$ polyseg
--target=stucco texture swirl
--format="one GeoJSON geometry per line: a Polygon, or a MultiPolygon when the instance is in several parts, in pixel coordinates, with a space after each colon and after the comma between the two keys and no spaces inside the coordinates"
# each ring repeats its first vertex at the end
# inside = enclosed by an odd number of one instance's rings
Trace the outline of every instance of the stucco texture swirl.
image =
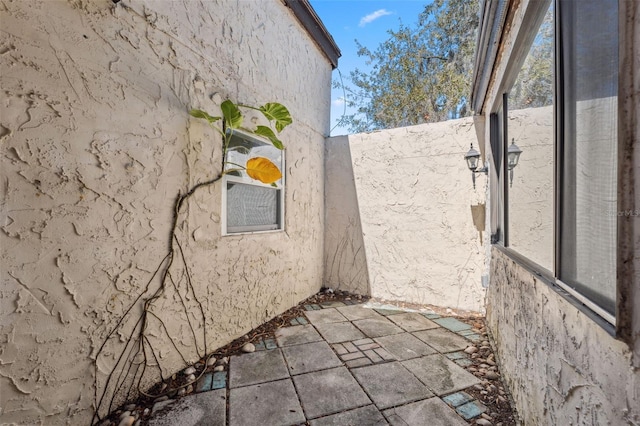
{"type": "MultiPolygon", "coordinates": [[[[279,1],[250,2],[124,1],[116,5],[111,1],[5,1],[0,7],[3,35],[0,45],[0,71],[3,95],[0,123],[1,243],[0,401],[2,422],[61,424],[89,423],[93,410],[94,378],[100,392],[141,310],[137,304],[97,359],[96,350],[151,280],[151,288],[159,282],[151,277],[167,253],[175,198],[195,184],[214,178],[220,171],[220,137],[204,123],[188,116],[190,107],[215,112],[225,98],[252,105],[273,101],[287,105],[296,122],[282,134],[286,149],[286,231],[257,235],[220,237],[220,185],[198,190],[179,214],[177,229],[194,288],[184,287],[183,266],[171,269],[177,286],[169,288],[154,310],[170,326],[150,325],[149,334],[163,371],[168,375],[185,366],[168,341],[169,335],[191,363],[196,360],[205,331],[208,349],[219,347],[319,290],[322,278],[323,181],[324,135],[327,131],[331,66],[289,10],[279,1]],[[194,307],[195,297],[204,305],[205,323],[195,314],[185,314],[181,302],[194,307]],[[197,332],[193,338],[189,321],[197,332]],[[94,377],[94,361],[99,375],[94,377]]],[[[150,376],[142,382],[149,385],[155,378],[150,376]]]]}

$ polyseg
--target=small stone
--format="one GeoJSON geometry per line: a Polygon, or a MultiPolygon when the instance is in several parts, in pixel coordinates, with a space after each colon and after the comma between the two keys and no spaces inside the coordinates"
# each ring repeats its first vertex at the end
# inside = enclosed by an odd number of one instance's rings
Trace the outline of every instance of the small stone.
{"type": "Polygon", "coordinates": [[[482,390],[484,389],[482,385],[478,384],[474,385],[474,387],[473,385],[474,389],[478,390],[482,390]]]}
{"type": "Polygon", "coordinates": [[[136,409],[136,404],[129,404],[123,408],[128,411],[132,411],[136,409]]]}
{"type": "Polygon", "coordinates": [[[215,372],[219,372],[224,371],[224,367],[223,365],[219,365],[217,366],[212,370],[215,372]]]}
{"type": "Polygon", "coordinates": [[[485,375],[485,379],[486,378],[490,380],[495,380],[499,379],[499,375],[496,373],[492,371],[488,371],[485,375]]]}
{"type": "Polygon", "coordinates": [[[482,346],[489,346],[489,341],[485,340],[484,339],[481,343],[482,346]]]}
{"type": "Polygon", "coordinates": [[[472,367],[468,367],[467,369],[468,371],[473,373],[479,371],[476,368],[472,367]]]}
{"type": "Polygon", "coordinates": [[[187,378],[187,382],[191,382],[195,381],[196,378],[194,374],[190,374],[187,378]]]}
{"type": "Polygon", "coordinates": [[[485,413],[482,413],[481,416],[483,418],[490,421],[491,419],[492,421],[492,417],[485,413]]]}
{"type": "Polygon", "coordinates": [[[217,360],[216,357],[211,356],[207,361],[207,366],[210,367],[215,365],[217,360]]]}
{"type": "Polygon", "coordinates": [[[224,365],[228,364],[229,358],[225,356],[226,357],[221,358],[220,360],[220,364],[224,364],[224,365]]]}
{"type": "Polygon", "coordinates": [[[476,420],[476,425],[483,426],[492,426],[492,423],[489,421],[483,418],[479,418],[481,419],[476,420]]]}
{"type": "Polygon", "coordinates": [[[180,388],[177,393],[178,396],[182,396],[185,395],[186,391],[185,388],[180,388]]]}
{"type": "Polygon", "coordinates": [[[192,384],[190,384],[186,389],[186,393],[189,394],[193,392],[193,388],[194,389],[192,384]]]}
{"type": "Polygon", "coordinates": [[[193,375],[196,371],[196,369],[192,366],[191,366],[183,370],[183,374],[187,376],[193,375]]]}
{"type": "Polygon", "coordinates": [[[474,346],[469,346],[463,351],[468,354],[473,354],[477,352],[478,350],[478,348],[474,346]]]}
{"type": "Polygon", "coordinates": [[[168,400],[169,398],[169,397],[165,395],[160,397],[159,397],[154,400],[154,404],[157,403],[163,402],[168,400]]]}
{"type": "Polygon", "coordinates": [[[137,419],[133,426],[140,426],[141,424],[141,420],[138,419],[138,421],[137,419]]]}
{"type": "Polygon", "coordinates": [[[167,389],[168,385],[165,383],[163,383],[161,387],[161,391],[165,391],[163,390],[167,389]]]}
{"type": "Polygon", "coordinates": [[[130,411],[124,411],[119,417],[120,421],[121,420],[126,417],[128,417],[132,414],[131,413],[130,411]]]}
{"type": "Polygon", "coordinates": [[[132,416],[128,416],[123,418],[122,418],[118,426],[132,426],[135,421],[135,418],[132,416]]]}
{"type": "Polygon", "coordinates": [[[143,411],[143,416],[148,416],[150,412],[150,409],[149,408],[145,408],[143,411]]]}
{"type": "Polygon", "coordinates": [[[351,297],[346,297],[345,300],[349,301],[350,299],[351,301],[351,297]]]}
{"type": "Polygon", "coordinates": [[[246,353],[250,353],[255,352],[256,349],[254,344],[250,343],[246,343],[242,348],[242,352],[246,353]]]}

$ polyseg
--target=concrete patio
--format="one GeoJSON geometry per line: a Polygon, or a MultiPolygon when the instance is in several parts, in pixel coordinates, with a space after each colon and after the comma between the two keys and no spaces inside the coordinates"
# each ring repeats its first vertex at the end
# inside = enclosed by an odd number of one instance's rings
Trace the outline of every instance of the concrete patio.
{"type": "MultiPolygon", "coordinates": [[[[230,357],[227,371],[207,372],[196,382],[195,393],[177,400],[166,400],[155,403],[148,425],[156,426],[183,425],[291,425],[308,424],[313,426],[328,425],[464,425],[469,424],[492,425],[485,406],[464,390],[470,388],[481,389],[482,380],[466,370],[485,338],[470,325],[456,319],[426,312],[410,312],[334,302],[326,305],[305,305],[305,316],[292,321],[294,325],[277,329],[274,340],[268,339],[257,344],[255,352],[230,357]]],[[[499,379],[497,368],[492,361],[480,373],[486,379],[499,379]]]]}

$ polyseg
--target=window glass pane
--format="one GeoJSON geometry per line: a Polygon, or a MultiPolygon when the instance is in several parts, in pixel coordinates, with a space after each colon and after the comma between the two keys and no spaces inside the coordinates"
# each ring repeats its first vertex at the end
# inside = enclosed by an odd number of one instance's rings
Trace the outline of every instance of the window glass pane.
{"type": "Polygon", "coordinates": [[[551,5],[540,27],[514,84],[508,95],[507,133],[508,201],[508,245],[516,251],[549,271],[553,271],[553,235],[554,161],[553,92],[554,45],[553,32],[553,9],[551,5]]]}
{"type": "MultiPolygon", "coordinates": [[[[238,169],[237,165],[244,166],[249,159],[256,157],[264,157],[270,159],[282,172],[282,157],[283,151],[279,150],[269,143],[264,142],[244,134],[236,133],[231,136],[227,152],[227,161],[226,170],[233,169],[238,169]]],[[[248,182],[256,182],[248,176],[244,170],[238,170],[230,174],[241,177],[248,182]]],[[[279,187],[282,183],[281,180],[275,182],[279,187]]]]}
{"type": "Polygon", "coordinates": [[[248,184],[227,182],[227,226],[229,231],[273,230],[279,228],[279,190],[274,188],[270,188],[248,184]]]}
{"type": "Polygon", "coordinates": [[[616,278],[617,142],[618,0],[561,1],[563,78],[562,85],[564,104],[562,176],[561,250],[559,278],[576,289],[611,314],[615,314],[616,278]]]}

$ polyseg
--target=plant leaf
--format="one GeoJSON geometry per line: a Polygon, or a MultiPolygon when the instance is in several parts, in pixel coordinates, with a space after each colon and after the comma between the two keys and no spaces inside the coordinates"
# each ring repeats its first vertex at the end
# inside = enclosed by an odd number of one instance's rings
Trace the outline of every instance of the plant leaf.
{"type": "Polygon", "coordinates": [[[226,126],[233,129],[237,129],[241,127],[243,119],[243,116],[238,108],[233,102],[229,100],[225,100],[220,106],[224,117],[226,126]]]}
{"type": "Polygon", "coordinates": [[[223,117],[215,117],[210,115],[206,112],[198,109],[193,109],[188,113],[193,117],[206,119],[209,123],[213,123],[219,120],[223,117]]]}
{"type": "Polygon", "coordinates": [[[254,131],[255,134],[268,138],[275,147],[281,150],[284,149],[283,143],[279,140],[275,134],[272,129],[266,126],[258,125],[254,131]]]}
{"type": "Polygon", "coordinates": [[[266,184],[271,184],[282,178],[282,175],[277,166],[270,160],[264,157],[255,157],[248,160],[246,164],[246,173],[253,179],[258,180],[266,184]]]}
{"type": "Polygon", "coordinates": [[[267,103],[259,108],[260,110],[266,118],[270,121],[275,120],[275,126],[277,131],[280,132],[287,126],[293,122],[292,118],[287,108],[283,105],[279,103],[267,103]]]}

